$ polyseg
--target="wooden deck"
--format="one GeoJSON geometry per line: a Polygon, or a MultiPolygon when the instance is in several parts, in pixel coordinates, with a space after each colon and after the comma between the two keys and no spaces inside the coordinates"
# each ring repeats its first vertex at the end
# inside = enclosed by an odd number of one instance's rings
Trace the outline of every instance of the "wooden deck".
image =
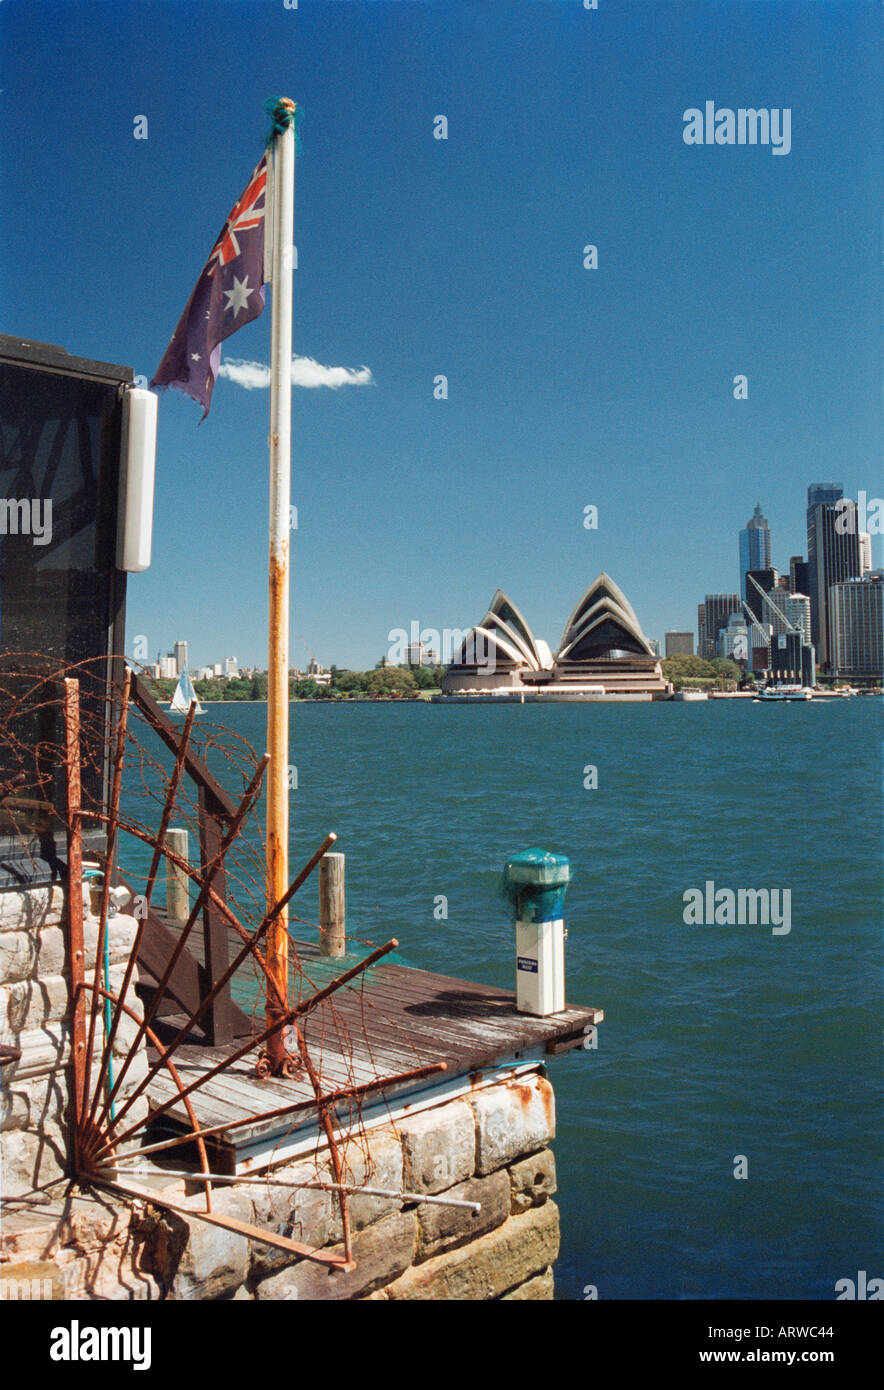
{"type": "MultiPolygon", "coordinates": [[[[514,993],[383,961],[323,1002],[307,1016],[303,1032],[326,1091],[363,1084],[442,1061],[447,1070],[424,1079],[385,1086],[363,1108],[384,1112],[420,1092],[445,1087],[498,1067],[533,1061],[582,1046],[588,1026],[600,1023],[605,1015],[600,1008],[573,1006],[554,1016],[538,1018],[516,1012],[514,993]]],[[[302,1074],[290,1080],[256,1078],[255,1052],[251,1052],[192,1093],[190,1099],[201,1127],[244,1121],[267,1110],[314,1098],[313,1088],[302,1074]]],[[[218,1143],[220,1161],[230,1172],[239,1170],[247,1154],[269,1153],[284,1136],[289,1142],[316,1132],[316,1110],[313,1106],[289,1116],[243,1124],[218,1143]]],[[[177,1048],[174,1061],[185,1086],[235,1051],[235,1044],[218,1049],[198,1044],[177,1048]]],[[[356,959],[334,960],[319,957],[315,946],[298,943],[304,971],[314,986],[321,987],[356,959]]],[[[152,1080],[148,1094],[153,1109],[177,1093],[165,1069],[152,1080]]],[[[162,1116],[164,1124],[172,1120],[189,1130],[183,1105],[178,1104],[162,1116]]],[[[163,1020],[163,1032],[177,1024],[174,1016],[163,1020]]]]}

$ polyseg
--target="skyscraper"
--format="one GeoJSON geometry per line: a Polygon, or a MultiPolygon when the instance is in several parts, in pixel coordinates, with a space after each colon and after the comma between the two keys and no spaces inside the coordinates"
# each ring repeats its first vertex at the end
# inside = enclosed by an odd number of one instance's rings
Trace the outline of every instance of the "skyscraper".
{"type": "Polygon", "coordinates": [[[809,590],[809,582],[808,565],[802,556],[791,556],[790,561],[789,588],[792,593],[808,595],[809,590]]]}
{"type": "Polygon", "coordinates": [[[811,485],[808,489],[807,521],[809,594],[811,601],[811,626],[818,666],[825,671],[830,670],[833,662],[833,637],[829,608],[830,587],[839,582],[859,577],[861,573],[860,546],[855,503],[837,505],[843,496],[843,488],[834,484],[811,485]]]}
{"type": "Polygon", "coordinates": [[[173,654],[176,665],[176,674],[180,676],[188,664],[188,645],[186,640],[179,640],[174,643],[173,654]]]}
{"type": "Polygon", "coordinates": [[[717,652],[719,632],[728,627],[728,619],[732,613],[740,613],[742,608],[740,597],[737,593],[706,594],[703,606],[704,611],[703,626],[704,649],[698,653],[706,659],[710,659],[716,656],[717,652]]]}
{"type": "Polygon", "coordinates": [[[771,544],[768,523],[761,511],[760,504],[757,504],[753,514],[744,529],[739,532],[740,573],[741,596],[744,600],[747,596],[745,575],[750,570],[760,570],[769,568],[771,561],[771,544]]]}
{"type": "Polygon", "coordinates": [[[884,584],[880,577],[869,576],[861,579],[848,580],[835,583],[830,590],[830,623],[832,638],[831,666],[836,675],[850,677],[881,678],[884,672],[884,584]]]}

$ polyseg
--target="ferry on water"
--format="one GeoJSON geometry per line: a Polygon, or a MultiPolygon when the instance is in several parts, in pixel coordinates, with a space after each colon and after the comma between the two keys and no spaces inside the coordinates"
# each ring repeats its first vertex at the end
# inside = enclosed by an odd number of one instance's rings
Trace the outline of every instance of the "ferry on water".
{"type": "Polygon", "coordinates": [[[813,699],[813,693],[810,688],[799,685],[788,685],[782,684],[763,688],[758,695],[755,702],[776,702],[800,700],[806,701],[813,699]]]}

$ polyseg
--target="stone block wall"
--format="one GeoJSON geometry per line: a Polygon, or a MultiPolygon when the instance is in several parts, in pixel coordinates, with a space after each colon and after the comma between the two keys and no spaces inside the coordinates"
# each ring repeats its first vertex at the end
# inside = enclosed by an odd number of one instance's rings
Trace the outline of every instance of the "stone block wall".
{"type": "MultiPolygon", "coordinates": [[[[0,891],[0,1036],[4,1043],[22,1049],[21,1059],[2,1067],[0,1146],[2,1195],[17,1196],[48,1184],[64,1175],[67,1158],[67,1111],[70,1081],[70,1002],[63,919],[65,896],[61,885],[0,891]]],[[[137,928],[135,917],[119,913],[109,918],[110,992],[118,994],[137,928]]],[[[100,924],[95,916],[87,915],[84,920],[87,980],[92,980],[100,924]]],[[[137,1030],[136,1022],[123,1016],[114,1044],[114,1058],[118,1066],[130,1048],[137,1030]]],[[[120,1098],[127,1096],[147,1072],[146,1051],[142,1048],[126,1075],[120,1098]]],[[[138,977],[135,970],[126,1003],[142,1018],[142,1006],[133,989],[138,977]]],[[[97,1026],[93,1078],[100,1061],[104,1038],[102,1026],[97,1026]]],[[[140,1097],[132,1107],[133,1120],[147,1113],[147,1097],[140,1097]]],[[[91,1006],[91,992],[87,992],[87,1011],[91,1006]]]]}
{"type": "MultiPolygon", "coordinates": [[[[54,1297],[192,1300],[548,1300],[553,1298],[553,1265],[560,1245],[554,1161],[549,1145],[555,1135],[553,1088],[539,1069],[482,1087],[393,1124],[372,1129],[343,1147],[348,1183],[480,1202],[480,1211],[366,1195],[350,1199],[354,1270],[333,1270],[187,1216],[137,1202],[127,1207],[106,1201],[89,1215],[88,1204],[74,1231],[69,1210],[47,1240],[49,1215],[31,1212],[7,1224],[0,1253],[0,1288],[31,1277],[56,1290],[54,1297]]],[[[342,1250],[337,1198],[326,1190],[271,1187],[263,1179],[252,1186],[213,1190],[213,1209],[321,1249],[342,1250]]],[[[267,1176],[285,1182],[330,1180],[326,1154],[279,1165],[267,1176]]],[[[166,1194],[176,1202],[200,1203],[170,1184],[166,1194]]]]}
{"type": "MultiPolygon", "coordinates": [[[[350,1198],[354,1270],[334,1270],[206,1225],[197,1219],[168,1214],[158,1218],[148,1266],[168,1299],[215,1297],[284,1300],[429,1300],[550,1299],[553,1295],[552,1266],[559,1250],[558,1210],[550,1198],[555,1191],[555,1165],[549,1145],[555,1134],[554,1099],[551,1084],[539,1071],[482,1088],[385,1127],[373,1129],[343,1149],[347,1182],[481,1203],[478,1214],[466,1208],[367,1196],[350,1198]]],[[[213,1207],[325,1250],[342,1253],[339,1205],[332,1192],[278,1188],[263,1184],[213,1194],[213,1207]]],[[[268,1177],[283,1181],[330,1180],[330,1170],[321,1157],[276,1167],[268,1177]]]]}
{"type": "MultiPolygon", "coordinates": [[[[67,1191],[55,1204],[45,1193],[4,1213],[0,1258],[0,1298],[31,1287],[31,1296],[75,1299],[434,1300],[551,1299],[559,1236],[551,1142],[555,1131],[554,1096],[542,1067],[497,1081],[479,1076],[468,1092],[391,1124],[371,1128],[342,1144],[346,1183],[480,1203],[480,1210],[367,1195],[350,1197],[354,1270],[335,1270],[151,1203],[67,1191]]],[[[24,1198],[57,1182],[66,1173],[71,1009],[63,923],[64,889],[55,885],[0,892],[0,1037],[23,1052],[2,1074],[2,1196],[24,1198]]],[[[335,1194],[314,1188],[273,1187],[263,1177],[253,1185],[214,1189],[213,1208],[318,1249],[342,1251],[341,1215],[335,1194]]],[[[120,912],[109,919],[110,990],[118,993],[137,929],[136,919],[120,912]]],[[[332,1181],[327,1153],[320,1147],[314,1156],[275,1166],[267,1177],[284,1183],[332,1181]]],[[[197,1208],[202,1200],[157,1167],[151,1185],[170,1199],[197,1208]]],[[[92,979],[99,928],[97,917],[85,917],[87,979],[92,979]]],[[[138,1024],[124,1016],[113,1049],[118,1065],[131,1046],[138,1024]]],[[[122,1097],[128,1096],[147,1071],[144,1046],[126,1076],[122,1097]]],[[[136,971],[126,1001],[140,1020],[143,1010],[134,990],[136,971]]],[[[147,1114],[146,1095],[132,1106],[132,1120],[147,1114]]],[[[93,1074],[103,1048],[103,1027],[98,1025],[93,1074]]]]}

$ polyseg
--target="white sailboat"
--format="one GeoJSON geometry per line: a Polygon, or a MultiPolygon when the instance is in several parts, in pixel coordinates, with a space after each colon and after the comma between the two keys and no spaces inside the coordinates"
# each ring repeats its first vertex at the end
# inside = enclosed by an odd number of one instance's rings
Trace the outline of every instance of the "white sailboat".
{"type": "Polygon", "coordinates": [[[187,714],[192,704],[196,705],[195,713],[198,715],[204,712],[200,705],[186,667],[181,674],[170,704],[170,712],[187,714]]]}

